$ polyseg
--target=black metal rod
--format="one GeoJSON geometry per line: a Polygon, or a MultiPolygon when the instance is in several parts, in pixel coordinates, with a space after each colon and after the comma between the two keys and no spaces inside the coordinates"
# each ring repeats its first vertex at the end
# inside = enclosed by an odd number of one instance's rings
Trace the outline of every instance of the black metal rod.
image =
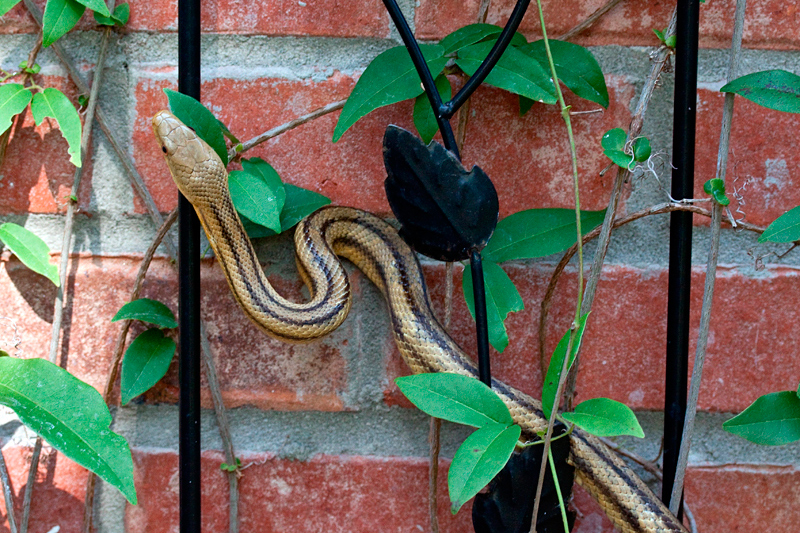
{"type": "MultiPolygon", "coordinates": [[[[670,239],[665,399],[663,484],[662,498],[668,506],[675,478],[687,402],[690,293],[691,279],[692,214],[684,212],[672,212],[670,220],[670,239]]],[[[695,134],[696,115],[699,11],[699,0],[678,0],[676,35],[675,91],[674,104],[672,196],[677,200],[693,197],[694,181],[695,134]]]]}
{"type": "MultiPolygon", "coordinates": [[[[180,194],[179,199],[179,303],[180,337],[179,379],[180,383],[179,414],[179,516],[181,533],[201,533],[201,521],[200,367],[200,225],[192,205],[180,194]]],[[[179,0],[178,38],[179,48],[178,88],[180,92],[199,99],[200,95],[200,0],[179,0]]]]}
{"type": "MultiPolygon", "coordinates": [[[[444,107],[433,77],[416,40],[401,10],[395,0],[382,0],[398,31],[417,71],[433,110],[440,110],[444,107]]],[[[460,161],[460,155],[452,128],[447,118],[443,117],[439,112],[434,112],[443,139],[445,148],[452,152],[460,161]]]]}
{"type": "Polygon", "coordinates": [[[530,0],[518,0],[506,24],[493,48],[476,71],[454,97],[441,108],[442,117],[451,118],[485,79],[497,63],[509,45],[527,10],[530,0]]]}
{"type": "Polygon", "coordinates": [[[476,326],[476,334],[477,338],[479,379],[488,386],[491,387],[491,378],[488,333],[488,326],[486,306],[485,290],[481,254],[478,250],[473,249],[470,253],[470,263],[473,287],[473,296],[476,326]]]}

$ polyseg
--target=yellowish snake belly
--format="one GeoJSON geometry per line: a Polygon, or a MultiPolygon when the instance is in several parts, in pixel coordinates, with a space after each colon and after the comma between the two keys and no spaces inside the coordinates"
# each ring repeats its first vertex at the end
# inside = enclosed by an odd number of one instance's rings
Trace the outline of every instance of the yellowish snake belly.
{"type": "MultiPolygon", "coordinates": [[[[168,111],[161,111],[153,119],[154,131],[176,184],[195,209],[227,279],[233,295],[246,315],[269,335],[293,342],[309,341],[326,335],[341,324],[350,308],[350,289],[347,276],[338,257],[349,259],[382,291],[388,305],[394,337],[401,355],[413,372],[448,372],[477,377],[476,366],[436,321],[430,308],[423,276],[415,254],[390,225],[371,214],[349,207],[324,207],[300,222],[295,232],[296,257],[299,271],[310,292],[310,301],[300,303],[286,300],[273,289],[261,268],[254,250],[235,210],[228,190],[226,170],[216,153],[168,111]]],[[[618,529],[626,533],[653,533],[686,532],[685,528],[624,462],[598,439],[576,428],[571,434],[570,462],[576,467],[576,480],[592,494],[618,529]]],[[[492,380],[492,387],[507,405],[515,421],[529,438],[545,430],[547,422],[542,413],[540,402],[497,380],[492,380]]]]}

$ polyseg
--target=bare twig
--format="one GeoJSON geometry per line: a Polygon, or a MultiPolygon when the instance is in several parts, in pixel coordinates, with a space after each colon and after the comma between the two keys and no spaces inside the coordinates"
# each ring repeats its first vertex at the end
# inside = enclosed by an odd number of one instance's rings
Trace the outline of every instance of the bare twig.
{"type": "MultiPolygon", "coordinates": [[[[621,195],[623,184],[627,182],[630,176],[630,171],[617,166],[617,175],[613,185],[609,204],[601,230],[600,237],[588,277],[581,310],[581,314],[588,314],[592,308],[603,265],[610,241],[611,231],[611,223],[616,217],[616,213],[621,195]]],[[[665,46],[662,46],[653,62],[650,72],[647,77],[633,117],[630,124],[627,138],[632,139],[638,136],[641,132],[647,108],[671,50],[665,46]]],[[[580,351],[579,349],[568,377],[567,387],[565,392],[567,409],[571,409],[574,399],[577,372],[580,361],[580,351]]],[[[674,10],[667,30],[667,36],[674,34],[676,23],[677,12],[674,10]]],[[[544,358],[544,350],[540,353],[544,358]]]]}
{"type": "MultiPolygon", "coordinates": [[[[51,363],[57,364],[57,354],[63,315],[64,293],[66,286],[75,210],[82,176],[86,166],[92,129],[105,60],[109,35],[108,29],[103,37],[94,74],[80,147],[82,167],[76,168],[73,178],[73,183],[67,209],[61,247],[60,266],[60,285],[57,289],[54,307],[51,340],[49,350],[49,359],[51,363]]],[[[28,482],[23,499],[22,518],[20,525],[20,533],[27,532],[33,488],[38,467],[38,461],[39,455],[36,449],[41,449],[42,443],[41,437],[37,436],[34,448],[34,452],[29,471],[28,482]]],[[[32,66],[38,52],[36,47],[31,53],[28,65],[32,66]]],[[[41,46],[41,31],[40,33],[37,48],[41,46]]]]}
{"type": "Polygon", "coordinates": [[[315,119],[340,109],[344,107],[346,100],[340,100],[328,104],[314,111],[296,118],[286,123],[271,129],[249,140],[242,143],[242,148],[237,152],[236,147],[229,149],[229,158],[234,159],[236,155],[245,152],[258,145],[308,122],[315,119]]]}
{"type": "Polygon", "coordinates": [[[32,68],[36,62],[39,53],[42,47],[43,41],[43,32],[41,28],[37,36],[36,42],[34,46],[30,52],[26,64],[27,68],[32,68]]]}
{"type": "Polygon", "coordinates": [[[565,41],[569,40],[592,25],[615,6],[621,2],[621,0],[609,0],[608,2],[599,8],[583,21],[578,24],[557,38],[557,39],[565,41]]]}
{"type": "MultiPolygon", "coordinates": [[[[715,200],[712,207],[711,240],[708,257],[699,331],[688,401],[675,477],[670,500],[670,510],[676,515],[681,504],[681,498],[697,408],[697,404],[707,346],[719,250],[720,230],[723,206],[715,200]]],[[[730,136],[734,105],[734,93],[726,93],[725,97],[719,145],[716,177],[724,182],[726,173],[730,136]]],[[[737,0],[727,83],[731,82],[738,74],[746,6],[746,0],[737,0]]]]}
{"type": "Polygon", "coordinates": [[[7,467],[1,449],[0,452],[0,482],[2,482],[2,487],[10,533],[17,533],[17,526],[15,518],[13,500],[13,493],[10,479],[7,467]]]}
{"type": "Polygon", "coordinates": [[[599,437],[600,440],[619,455],[626,457],[637,463],[659,480],[663,479],[663,474],[661,469],[656,462],[648,460],[617,445],[617,444],[606,438],[599,437]]]}
{"type": "MultiPolygon", "coordinates": [[[[178,216],[178,208],[172,211],[159,230],[145,254],[142,260],[134,282],[134,287],[131,293],[130,301],[138,299],[141,291],[146,274],[158,247],[178,216]]],[[[133,320],[124,320],[121,324],[121,328],[118,334],[103,394],[104,402],[109,403],[118,374],[128,332],[133,320]]],[[[90,473],[86,483],[85,492],[83,533],[93,533],[93,506],[96,481],[95,473],[90,473]]]]}

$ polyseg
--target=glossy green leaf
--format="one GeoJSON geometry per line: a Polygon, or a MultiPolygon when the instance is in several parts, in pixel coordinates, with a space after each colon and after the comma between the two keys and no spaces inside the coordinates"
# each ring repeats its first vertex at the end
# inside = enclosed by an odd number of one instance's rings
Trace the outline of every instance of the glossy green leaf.
{"type": "Polygon", "coordinates": [[[562,417],[592,434],[601,437],[610,437],[624,435],[629,435],[644,439],[644,433],[633,411],[625,404],[606,398],[595,398],[583,402],[577,405],[573,412],[562,413],[562,417]]]}
{"type": "MultiPolygon", "coordinates": [[[[537,258],[565,251],[576,242],[577,237],[575,212],[569,209],[546,208],[548,209],[534,209],[517,212],[501,220],[483,252],[483,259],[499,263],[510,260],[537,258]]],[[[581,211],[581,230],[584,235],[603,222],[605,215],[604,211],[581,211]]]]}
{"type": "Polygon", "coordinates": [[[163,89],[168,98],[170,110],[182,123],[189,127],[215,151],[225,166],[228,162],[227,149],[223,133],[218,120],[203,104],[191,97],[168,89],[163,89]]]}
{"type": "Polygon", "coordinates": [[[47,47],[72,29],[77,23],[85,11],[86,7],[82,4],[74,0],[48,0],[44,11],[43,18],[42,39],[44,47],[47,47]]]}
{"type": "Polygon", "coordinates": [[[5,223],[0,226],[0,239],[19,259],[22,263],[35,272],[46,277],[56,285],[60,286],[58,267],[50,262],[49,249],[44,241],[36,235],[23,227],[13,223],[5,223]]]}
{"type": "Polygon", "coordinates": [[[143,332],[133,340],[125,352],[121,367],[121,379],[120,383],[121,401],[123,405],[153,387],[166,373],[173,358],[176,350],[176,344],[171,338],[165,337],[162,331],[156,328],[152,328],[143,332]]]}
{"type": "Polygon", "coordinates": [[[0,133],[4,132],[11,126],[13,117],[23,111],[31,101],[33,95],[31,91],[20,84],[10,83],[0,86],[0,133]]]}
{"type": "MultiPolygon", "coordinates": [[[[458,29],[442,39],[439,44],[444,48],[444,54],[450,54],[470,45],[490,39],[495,43],[503,28],[499,26],[483,23],[485,24],[474,24],[465,26],[458,29]]],[[[523,35],[516,31],[511,41],[511,46],[522,46],[528,43],[523,35]]]]}
{"type": "MultiPolygon", "coordinates": [[[[526,54],[513,47],[509,47],[487,77],[485,83],[534,100],[548,104],[556,103],[556,94],[548,71],[544,70],[539,63],[533,60],[526,54]]],[[[493,42],[483,42],[468,46],[459,51],[456,65],[469,75],[474,74],[493,46],[493,42]]]]}
{"type": "Polygon", "coordinates": [[[6,14],[15,6],[21,1],[19,0],[0,0],[0,16],[4,16],[6,14]]]}
{"type": "Polygon", "coordinates": [[[800,76],[784,70],[769,70],[749,74],[736,79],[722,87],[719,91],[735,93],[762,106],[775,110],[794,113],[800,113],[800,76]]]}
{"type": "Polygon", "coordinates": [[[759,238],[757,242],[792,242],[800,239],[800,205],[783,214],[770,224],[759,238]]]}
{"type": "Polygon", "coordinates": [[[105,0],[76,0],[85,6],[90,9],[102,15],[107,17],[112,16],[106,4],[105,0]]]}
{"type": "Polygon", "coordinates": [[[648,160],[652,152],[651,147],[649,139],[645,137],[637,137],[632,144],[634,160],[638,162],[643,162],[648,160]]]}
{"type": "Polygon", "coordinates": [[[95,19],[98,24],[110,26],[116,25],[123,28],[128,22],[130,14],[130,5],[127,3],[116,5],[113,13],[108,17],[96,12],[93,13],[95,19]]]}
{"type": "Polygon", "coordinates": [[[280,216],[286,200],[286,191],[280,178],[271,165],[259,158],[254,158],[250,160],[242,160],[244,171],[233,171],[229,173],[228,181],[231,195],[236,210],[252,222],[268,228],[277,233],[281,233],[281,225],[280,216]]]}
{"type": "MultiPolygon", "coordinates": [[[[564,361],[566,354],[571,332],[569,328],[566,333],[561,338],[551,358],[543,385],[542,399],[543,411],[548,418],[552,411],[564,361]]],[[[584,314],[578,321],[578,326],[570,353],[570,357],[567,369],[571,368],[581,343],[585,328],[588,314],[584,314]]]]}
{"type": "MultiPolygon", "coordinates": [[[[572,43],[550,39],[549,43],[557,74],[561,82],[576,95],[582,98],[597,103],[606,109],[609,104],[609,98],[608,91],[602,71],[597,61],[588,49],[572,43]]],[[[546,72],[550,72],[544,41],[538,40],[519,48],[519,50],[536,60],[546,72]]]]}
{"type": "Polygon", "coordinates": [[[521,435],[521,428],[516,425],[508,426],[500,424],[491,424],[475,431],[468,437],[457,451],[454,457],[448,472],[448,489],[451,501],[451,512],[454,514],[479,491],[492,480],[508,461],[521,435]]]}
{"type": "Polygon", "coordinates": [[[137,501],[133,477],[133,463],[129,447],[125,439],[109,429],[112,419],[104,400],[97,390],[73,376],[58,366],[41,359],[30,359],[24,360],[3,356],[0,360],[0,403],[13,409],[23,423],[68,458],[90,470],[121,491],[130,503],[135,505],[137,501]]]}
{"type": "MultiPolygon", "coordinates": [[[[423,142],[427,144],[431,142],[438,130],[438,124],[431,105],[425,93],[416,97],[413,112],[413,118],[414,124],[423,142]]],[[[452,92],[450,82],[444,74],[440,74],[435,80],[436,87],[443,101],[447,101],[451,98],[452,92]]]]}
{"type": "Polygon", "coordinates": [[[766,394],[760,397],[741,413],[723,424],[723,429],[756,444],[767,445],[783,445],[800,440],[800,398],[795,391],[783,391],[766,394]]]}
{"type": "MultiPolygon", "coordinates": [[[[292,228],[301,220],[321,207],[330,204],[330,199],[316,192],[287,183],[285,183],[284,188],[286,195],[284,206],[280,216],[281,232],[292,228]]],[[[241,217],[246,231],[250,238],[260,238],[275,235],[274,231],[264,226],[254,223],[245,217],[241,217]]]]}
{"type": "Polygon", "coordinates": [[[50,87],[33,95],[31,109],[36,125],[40,125],[48,117],[55,119],[58,123],[59,128],[68,145],[68,152],[70,156],[70,162],[77,167],[81,167],[81,122],[77,110],[65,95],[57,89],[50,87]]]}
{"type": "Polygon", "coordinates": [[[629,169],[634,160],[634,156],[625,152],[625,146],[627,139],[627,133],[621,128],[615,128],[605,133],[601,140],[601,145],[604,149],[604,154],[614,163],[623,168],[629,169]]]}
{"type": "Polygon", "coordinates": [[[456,423],[477,427],[481,427],[490,424],[499,424],[508,425],[513,423],[509,410],[495,392],[475,378],[451,373],[435,373],[431,374],[420,374],[396,378],[395,382],[403,394],[418,408],[429,415],[456,423]]]}
{"type": "MultiPolygon", "coordinates": [[[[358,120],[375,109],[415,97],[424,92],[420,80],[405,46],[398,46],[385,51],[377,56],[368,66],[357,82],[342,111],[334,131],[333,142],[338,141],[345,132],[358,120]]],[[[443,48],[438,45],[419,45],[432,76],[437,77],[449,60],[443,54],[443,48]]]]}
{"type": "MultiPolygon", "coordinates": [[[[491,261],[483,261],[489,341],[498,352],[503,352],[508,345],[509,340],[504,322],[509,313],[521,311],[524,307],[523,301],[514,284],[500,266],[491,261]]],[[[474,300],[471,269],[467,266],[464,271],[462,278],[462,290],[469,310],[474,320],[475,315],[474,308],[474,300]]]]}
{"type": "Polygon", "coordinates": [[[713,197],[717,202],[723,206],[729,205],[730,201],[726,194],[724,181],[718,178],[714,178],[707,181],[704,185],[704,191],[713,197]]]}
{"type": "Polygon", "coordinates": [[[123,320],[137,320],[153,324],[159,327],[169,329],[178,327],[178,323],[173,312],[166,305],[159,301],[146,298],[141,298],[132,301],[122,306],[112,319],[112,322],[123,320]]]}

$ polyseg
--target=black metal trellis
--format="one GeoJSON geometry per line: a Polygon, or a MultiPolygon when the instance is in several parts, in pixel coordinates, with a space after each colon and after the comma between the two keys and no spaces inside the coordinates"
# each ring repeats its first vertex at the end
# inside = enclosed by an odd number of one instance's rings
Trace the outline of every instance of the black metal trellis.
{"type": "MultiPolygon", "coordinates": [[[[200,495],[200,226],[191,204],[180,195],[179,255],[180,307],[180,533],[201,533],[200,495]]],[[[676,212],[671,215],[666,393],[665,400],[665,440],[664,499],[668,500],[674,478],[686,404],[689,293],[691,248],[691,214],[676,212]]],[[[678,0],[674,145],[674,166],[672,195],[677,199],[691,197],[693,186],[694,139],[699,0],[678,0]]],[[[494,47],[476,72],[449,102],[442,101],[417,42],[396,0],[382,0],[411,56],[433,109],[446,148],[461,158],[449,120],[485,79],[509,45],[528,7],[530,0],[518,0],[494,47]]],[[[200,99],[200,0],[179,0],[178,36],[179,40],[179,92],[200,99]]],[[[480,378],[486,385],[491,383],[488,353],[487,321],[480,250],[471,250],[470,261],[473,275],[480,378]]]]}
{"type": "MultiPolygon", "coordinates": [[[[179,412],[179,508],[181,533],[201,533],[201,508],[200,375],[200,224],[192,205],[179,193],[179,304],[180,338],[179,379],[180,385],[179,412]]],[[[200,0],[179,0],[178,10],[179,14],[178,30],[179,56],[178,88],[180,92],[199,99],[200,95],[200,0]]]]}
{"type": "MultiPolygon", "coordinates": [[[[691,277],[692,214],[687,212],[672,212],[670,220],[670,241],[665,394],[664,454],[662,499],[669,505],[675,477],[687,404],[690,293],[691,277]]],[[[699,11],[699,0],[678,0],[677,7],[675,81],[673,139],[673,167],[671,193],[676,200],[693,197],[694,183],[695,129],[696,115],[699,11]]]]}

